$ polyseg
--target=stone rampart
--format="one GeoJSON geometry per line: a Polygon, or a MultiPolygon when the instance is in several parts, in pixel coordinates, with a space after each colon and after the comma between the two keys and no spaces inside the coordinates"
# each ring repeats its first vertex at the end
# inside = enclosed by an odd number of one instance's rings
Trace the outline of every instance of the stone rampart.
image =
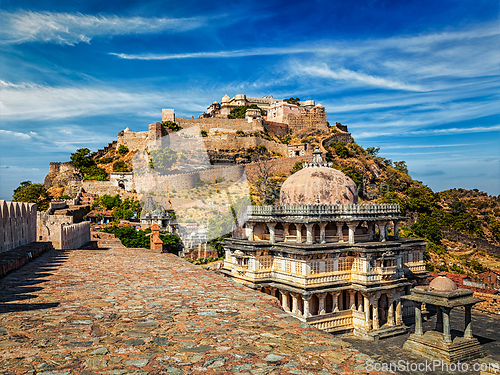
{"type": "Polygon", "coordinates": [[[255,163],[245,164],[245,172],[247,177],[252,181],[258,178],[260,169],[260,164],[264,164],[264,168],[270,168],[270,174],[284,174],[289,175],[291,170],[297,162],[310,161],[312,160],[312,155],[304,155],[292,157],[277,159],[255,163]]]}
{"type": "Polygon", "coordinates": [[[83,188],[85,192],[96,195],[101,196],[106,194],[111,196],[118,195],[123,198],[130,197],[134,197],[133,193],[128,192],[121,188],[113,185],[113,181],[102,181],[88,180],[83,182],[83,188]]]}
{"type": "Polygon", "coordinates": [[[19,202],[11,202],[0,200],[0,253],[13,249],[19,246],[28,244],[32,242],[36,241],[36,204],[19,202]]]}
{"type": "Polygon", "coordinates": [[[280,123],[268,121],[264,121],[263,124],[265,131],[270,132],[280,137],[283,137],[289,134],[289,130],[288,125],[280,123]]]}
{"type": "Polygon", "coordinates": [[[316,131],[323,132],[328,132],[328,123],[324,113],[311,111],[311,112],[304,113],[299,115],[291,114],[287,114],[284,119],[284,123],[288,124],[289,131],[293,134],[301,135],[306,134],[310,132],[316,131]]]}
{"type": "Polygon", "coordinates": [[[104,149],[99,149],[95,152],[90,154],[91,157],[98,158],[104,156],[107,152],[108,154],[109,150],[115,147],[116,147],[117,141],[113,141],[112,143],[108,143],[108,145],[104,147],[102,148],[104,149]]]}
{"type": "Polygon", "coordinates": [[[208,132],[212,129],[224,129],[224,128],[235,131],[239,130],[244,131],[265,131],[261,120],[255,119],[251,122],[245,119],[210,118],[193,119],[183,118],[177,118],[176,121],[177,124],[184,128],[188,128],[194,126],[199,126],[200,130],[203,130],[208,132]]]}
{"type": "Polygon", "coordinates": [[[52,186],[64,186],[68,185],[71,181],[81,181],[83,178],[82,172],[71,163],[73,162],[51,162],[49,165],[49,172],[46,176],[44,182],[44,187],[47,189],[52,186]]]}
{"type": "Polygon", "coordinates": [[[117,139],[117,147],[123,145],[127,147],[130,151],[139,150],[143,150],[147,148],[148,144],[148,138],[149,132],[137,132],[129,131],[128,128],[118,133],[117,139]]]}
{"type": "Polygon", "coordinates": [[[258,137],[243,137],[233,134],[223,134],[221,135],[208,137],[204,139],[207,150],[222,150],[235,152],[239,150],[244,150],[256,148],[263,145],[269,151],[278,153],[284,156],[287,156],[287,144],[281,144],[258,137]]]}
{"type": "Polygon", "coordinates": [[[90,222],[84,222],[65,226],[62,226],[61,231],[61,249],[77,249],[84,245],[90,241],[90,222]]]}

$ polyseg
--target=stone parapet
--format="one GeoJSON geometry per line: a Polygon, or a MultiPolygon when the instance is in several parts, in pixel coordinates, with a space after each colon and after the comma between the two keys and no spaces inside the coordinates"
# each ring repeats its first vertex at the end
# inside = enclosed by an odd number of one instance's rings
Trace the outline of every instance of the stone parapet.
{"type": "Polygon", "coordinates": [[[400,204],[340,204],[338,205],[284,205],[276,206],[272,205],[262,206],[249,206],[247,210],[248,215],[263,215],[267,216],[278,215],[296,215],[300,214],[305,215],[319,215],[321,214],[332,215],[400,215],[400,204]]]}
{"type": "Polygon", "coordinates": [[[19,202],[11,202],[0,200],[0,253],[13,249],[19,246],[25,245],[30,243],[36,241],[36,221],[37,217],[36,208],[36,204],[19,202]]]}

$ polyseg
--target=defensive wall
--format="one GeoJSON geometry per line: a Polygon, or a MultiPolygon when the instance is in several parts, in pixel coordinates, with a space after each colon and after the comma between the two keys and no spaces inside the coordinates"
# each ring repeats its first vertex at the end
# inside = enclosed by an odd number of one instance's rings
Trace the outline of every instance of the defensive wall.
{"type": "Polygon", "coordinates": [[[106,194],[111,196],[118,195],[123,198],[130,198],[134,196],[133,193],[126,191],[120,187],[113,185],[116,181],[103,181],[87,180],[82,182],[82,186],[85,192],[102,196],[106,194]]]}
{"type": "Polygon", "coordinates": [[[90,154],[90,156],[99,158],[100,157],[104,156],[105,154],[109,152],[109,150],[117,146],[117,141],[114,141],[110,143],[109,142],[107,146],[103,147],[103,149],[99,149],[95,152],[90,154]]]}
{"type": "Polygon", "coordinates": [[[36,213],[36,204],[19,202],[9,202],[4,200],[0,200],[0,253],[5,252],[20,246],[36,241],[36,222],[37,218],[36,213]]]}
{"type": "Polygon", "coordinates": [[[53,247],[56,249],[76,249],[90,241],[90,222],[85,222],[74,224],[72,216],[58,215],[52,215],[47,212],[37,212],[36,234],[39,241],[48,242],[52,242],[53,247]]]}
{"type": "Polygon", "coordinates": [[[83,179],[83,176],[78,168],[75,167],[72,162],[51,162],[49,165],[49,172],[46,176],[44,182],[44,186],[47,190],[51,186],[66,186],[69,182],[80,181],[83,179]]]}
{"type": "Polygon", "coordinates": [[[210,118],[195,119],[181,118],[177,118],[176,123],[180,126],[184,128],[188,128],[194,126],[199,126],[201,130],[208,132],[212,129],[220,129],[218,128],[227,129],[233,131],[264,131],[263,121],[259,119],[255,119],[251,122],[245,119],[210,118]]]}
{"type": "Polygon", "coordinates": [[[250,148],[256,148],[263,145],[268,151],[279,153],[286,157],[288,148],[286,144],[281,144],[258,137],[250,136],[252,137],[244,137],[233,134],[222,134],[220,135],[204,138],[205,145],[207,150],[222,150],[235,152],[242,149],[246,150],[250,148]]]}
{"type": "Polygon", "coordinates": [[[289,130],[288,125],[281,123],[274,122],[263,120],[263,124],[265,131],[270,132],[280,137],[283,137],[289,134],[289,130]]]}
{"type": "Polygon", "coordinates": [[[248,179],[253,180],[258,179],[260,168],[269,168],[272,174],[288,174],[293,167],[297,162],[308,161],[312,161],[312,155],[302,155],[295,157],[276,159],[253,163],[222,167],[218,167],[187,173],[171,175],[160,175],[134,176],[134,180],[135,188],[138,193],[145,193],[149,191],[159,191],[166,190],[167,186],[170,191],[175,190],[180,190],[193,189],[199,180],[212,183],[217,179],[222,178],[226,181],[230,181],[237,182],[246,176],[248,179]]]}
{"type": "Polygon", "coordinates": [[[128,128],[118,133],[116,146],[118,147],[122,145],[126,146],[130,151],[137,150],[142,150],[147,148],[149,140],[149,131],[145,132],[136,132],[130,131],[128,128]]]}

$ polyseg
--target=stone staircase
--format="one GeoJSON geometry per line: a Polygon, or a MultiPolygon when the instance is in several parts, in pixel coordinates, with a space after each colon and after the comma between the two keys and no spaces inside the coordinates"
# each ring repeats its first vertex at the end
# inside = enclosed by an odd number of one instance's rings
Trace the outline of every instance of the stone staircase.
{"type": "Polygon", "coordinates": [[[106,248],[121,248],[126,249],[126,248],[119,239],[114,236],[114,234],[94,231],[91,231],[91,240],[97,243],[97,248],[101,249],[106,248]]]}
{"type": "Polygon", "coordinates": [[[87,205],[91,206],[97,196],[96,194],[82,192],[82,194],[79,205],[87,205]]]}

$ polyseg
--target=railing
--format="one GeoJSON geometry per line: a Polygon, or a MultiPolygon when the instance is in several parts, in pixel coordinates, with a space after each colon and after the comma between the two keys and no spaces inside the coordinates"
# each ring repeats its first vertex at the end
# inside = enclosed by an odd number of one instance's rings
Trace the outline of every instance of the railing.
{"type": "Polygon", "coordinates": [[[265,215],[288,214],[307,214],[311,215],[328,214],[344,214],[348,215],[357,214],[378,215],[381,214],[400,215],[400,204],[339,204],[337,205],[291,205],[275,206],[271,205],[263,206],[248,206],[247,211],[248,215],[265,215]]]}
{"type": "Polygon", "coordinates": [[[384,276],[396,274],[396,271],[397,267],[395,266],[389,266],[387,267],[377,267],[376,270],[377,273],[384,276]]]}
{"type": "Polygon", "coordinates": [[[417,272],[426,272],[425,265],[420,262],[416,263],[405,263],[405,266],[408,267],[409,270],[414,273],[417,272]]]}
{"type": "Polygon", "coordinates": [[[352,310],[345,310],[336,313],[332,313],[328,314],[315,316],[306,318],[306,322],[316,328],[326,331],[333,331],[335,330],[353,328],[352,310]]]}

